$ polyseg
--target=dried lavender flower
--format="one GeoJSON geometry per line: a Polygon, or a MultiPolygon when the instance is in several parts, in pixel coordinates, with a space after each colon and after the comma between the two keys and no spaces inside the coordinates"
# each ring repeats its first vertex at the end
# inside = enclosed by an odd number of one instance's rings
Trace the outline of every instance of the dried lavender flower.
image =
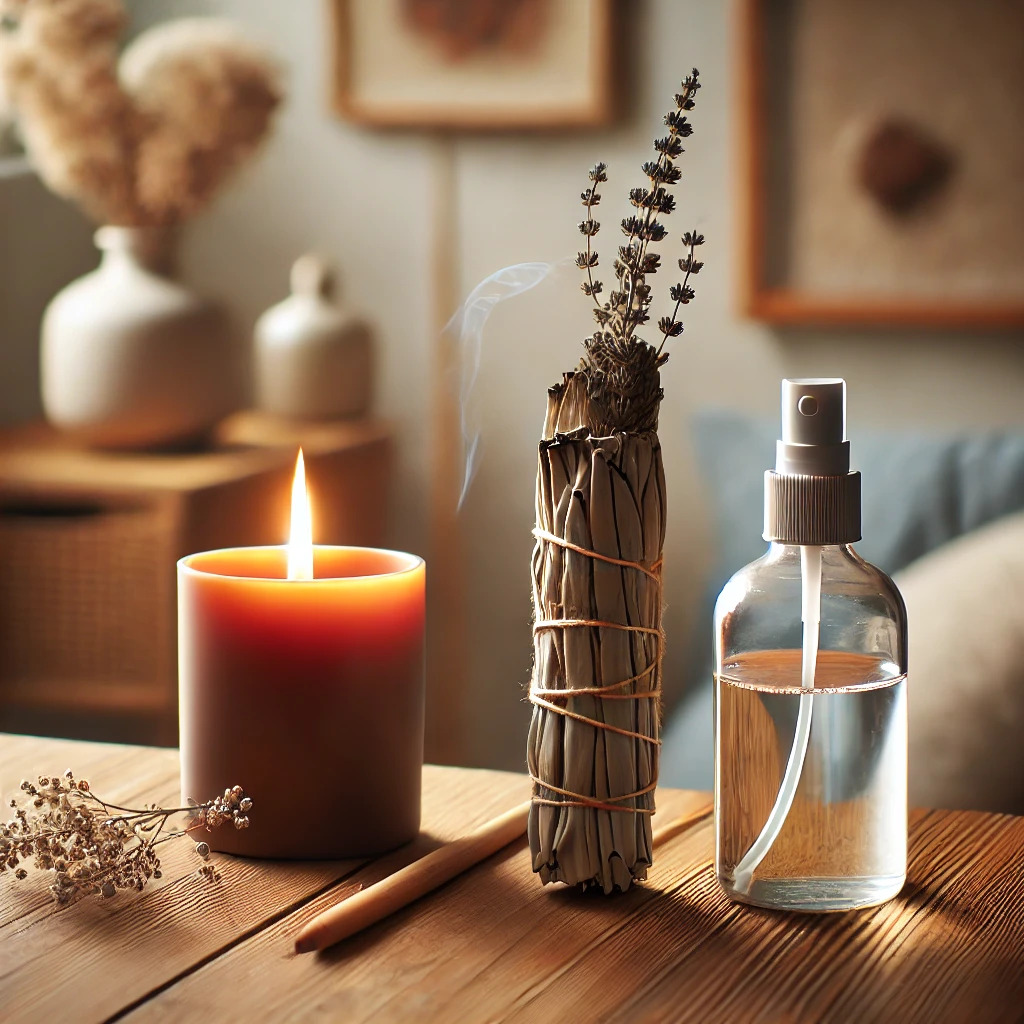
{"type": "MultiPolygon", "coordinates": [[[[15,816],[0,825],[0,873],[9,871],[20,881],[30,875],[23,865],[30,862],[38,870],[50,872],[53,878],[48,888],[58,905],[66,905],[88,894],[111,898],[119,888],[141,891],[151,878],[162,878],[158,846],[202,828],[208,830],[230,821],[237,830],[248,827],[253,802],[238,785],[225,791],[224,795],[200,805],[191,800],[186,807],[166,809],[152,804],[136,810],[109,803],[94,795],[87,779],[76,779],[70,768],[61,776],[39,776],[36,784],[24,779],[21,784],[23,807],[14,799],[9,800],[15,816]],[[176,814],[188,814],[188,823],[179,830],[167,830],[169,819],[176,814]]],[[[221,877],[213,866],[204,862],[198,873],[211,882],[221,877]]],[[[195,853],[205,862],[211,856],[208,842],[198,842],[195,853]]]]}
{"type": "Polygon", "coordinates": [[[669,233],[657,216],[669,215],[675,208],[675,198],[665,187],[677,184],[682,173],[674,161],[684,152],[682,140],[693,133],[685,113],[693,109],[700,84],[696,67],[675,96],[676,109],[668,112],[663,119],[669,134],[654,141],[657,159],[642,163],[650,186],[630,189],[629,200],[638,211],[619,222],[627,242],[619,246],[613,268],[617,281],[603,303],[595,297],[603,293],[603,283],[592,276],[600,260],[591,245],[601,226],[593,217],[593,208],[600,200],[596,185],[607,181],[606,166],[600,162],[588,173],[592,185],[580,195],[588,214],[578,227],[587,240],[587,250],[578,254],[576,265],[587,273],[581,290],[594,300],[593,314],[599,328],[585,343],[586,351],[578,372],[586,377],[592,420],[599,431],[604,427],[640,432],[656,429],[658,410],[663,395],[658,370],[668,359],[664,343],[683,332],[683,323],[678,319],[679,309],[696,295],[689,281],[704,265],[693,258],[696,247],[704,243],[703,235],[687,231],[682,240],[689,252],[678,264],[685,278],[670,289],[669,296],[675,305],[671,314],[660,318],[657,325],[663,339],[656,349],[634,333],[637,328],[650,321],[651,288],[645,279],[660,269],[660,254],[648,252],[648,244],[662,241],[669,233]]]}

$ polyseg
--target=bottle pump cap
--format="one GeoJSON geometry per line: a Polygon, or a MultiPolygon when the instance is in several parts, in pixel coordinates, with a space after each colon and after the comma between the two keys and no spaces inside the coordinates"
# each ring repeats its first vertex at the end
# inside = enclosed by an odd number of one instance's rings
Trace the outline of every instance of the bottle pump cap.
{"type": "Polygon", "coordinates": [[[845,435],[846,411],[846,383],[840,378],[806,378],[782,381],[782,437],[777,444],[775,471],[767,471],[765,478],[765,539],[797,544],[841,544],[860,539],[860,474],[850,472],[850,445],[845,435]]]}

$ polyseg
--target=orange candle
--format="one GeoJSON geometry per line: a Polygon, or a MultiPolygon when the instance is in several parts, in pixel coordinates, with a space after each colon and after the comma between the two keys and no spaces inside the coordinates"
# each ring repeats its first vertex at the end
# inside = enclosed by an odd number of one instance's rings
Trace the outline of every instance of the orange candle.
{"type": "Polygon", "coordinates": [[[290,546],[228,549],[186,556],[178,564],[181,779],[183,799],[206,800],[236,784],[244,787],[254,804],[248,829],[195,832],[217,850],[259,857],[336,858],[377,854],[411,840],[419,830],[423,738],[425,565],[417,556],[383,550],[312,545],[300,455],[292,512],[292,538],[290,546]]]}

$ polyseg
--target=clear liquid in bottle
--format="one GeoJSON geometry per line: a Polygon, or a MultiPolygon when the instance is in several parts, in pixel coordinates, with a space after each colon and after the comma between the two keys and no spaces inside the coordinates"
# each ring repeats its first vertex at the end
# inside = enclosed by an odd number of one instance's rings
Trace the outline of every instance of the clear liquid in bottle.
{"type": "Polygon", "coordinates": [[[720,885],[735,899],[768,907],[820,911],[853,909],[883,902],[898,893],[905,881],[907,813],[906,784],[906,677],[899,666],[883,658],[849,652],[819,650],[814,688],[809,695],[800,686],[801,650],[752,651],[730,658],[715,679],[717,847],[716,861],[720,885]],[[755,843],[772,813],[795,742],[801,697],[810,701],[810,733],[794,799],[773,843],[745,886],[736,886],[735,869],[755,843]]]}

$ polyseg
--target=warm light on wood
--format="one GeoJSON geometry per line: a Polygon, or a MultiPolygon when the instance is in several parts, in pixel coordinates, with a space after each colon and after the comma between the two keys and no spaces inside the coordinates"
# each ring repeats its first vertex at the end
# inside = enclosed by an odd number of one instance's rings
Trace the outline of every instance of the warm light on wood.
{"type": "Polygon", "coordinates": [[[305,477],[303,453],[301,447],[298,454],[292,490],[290,535],[288,546],[287,578],[291,580],[310,580],[314,579],[311,511],[305,477]]]}
{"type": "MultiPolygon", "coordinates": [[[[529,800],[486,823],[470,835],[447,844],[375,884],[360,890],[337,905],[319,914],[302,928],[295,940],[295,951],[301,953],[322,950],[380,921],[478,864],[525,833],[530,805],[529,800]]],[[[714,808],[713,801],[705,800],[654,832],[652,841],[654,846],[670,841],[710,815],[714,808]]]]}
{"type": "MultiPolygon", "coordinates": [[[[262,861],[225,856],[215,858],[223,880],[213,887],[195,877],[196,856],[187,848],[166,855],[153,893],[120,892],[110,901],[95,896],[69,909],[48,911],[45,872],[32,872],[24,882],[0,875],[0,1016],[6,1024],[69,1020],[256,1021],[267,1020],[568,1021],[896,1020],[899,1024],[1019,1020],[1024,998],[1024,906],[1020,900],[1024,818],[1006,814],[937,810],[910,813],[910,881],[904,893],[883,907],[853,913],[791,914],[740,907],[717,892],[712,864],[714,835],[710,821],[659,844],[660,830],[707,806],[709,795],[659,787],[655,832],[656,859],[645,886],[609,897],[538,884],[523,841],[383,924],[325,955],[291,955],[292,938],[308,920],[363,882],[367,887],[400,860],[395,853],[378,860],[262,861]]],[[[177,751],[0,734],[0,776],[6,780],[68,764],[100,793],[117,788],[124,805],[166,801],[178,763],[177,751]]],[[[529,777],[512,772],[427,766],[423,770],[423,834],[448,845],[529,795],[529,777]]],[[[280,832],[302,831],[322,815],[297,803],[292,788],[280,832]]],[[[279,579],[258,581],[294,595],[322,585],[292,586],[279,579]]],[[[327,792],[345,793],[331,775],[327,792]]]]}
{"type": "Polygon", "coordinates": [[[457,839],[426,855],[372,886],[361,890],[339,904],[319,914],[302,928],[295,940],[295,952],[306,953],[324,949],[380,921],[483,861],[526,833],[530,804],[528,800],[484,824],[467,836],[457,839]]]}

